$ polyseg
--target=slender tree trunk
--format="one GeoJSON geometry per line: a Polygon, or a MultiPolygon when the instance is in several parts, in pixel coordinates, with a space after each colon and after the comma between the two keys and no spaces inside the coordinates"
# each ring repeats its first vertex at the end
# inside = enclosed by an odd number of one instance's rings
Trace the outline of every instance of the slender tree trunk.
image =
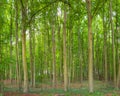
{"type": "MultiPolygon", "coordinates": [[[[71,21],[69,20],[70,25],[68,26],[70,26],[69,31],[69,46],[68,51],[69,49],[68,53],[68,57],[69,63],[68,62],[69,66],[68,66],[69,68],[68,72],[70,73],[68,73],[69,79],[69,87],[71,82],[72,82],[71,76],[72,78],[72,60],[73,62],[72,57],[72,45],[73,41],[72,34],[73,33],[72,30],[71,21]]],[[[70,17],[69,16],[69,18],[70,18],[70,17]]]]}
{"type": "Polygon", "coordinates": [[[18,5],[17,0],[15,0],[15,14],[16,12],[15,17],[16,17],[15,20],[16,32],[15,30],[16,40],[16,66],[17,80],[17,84],[20,89],[20,79],[19,66],[19,52],[18,48],[19,50],[18,43],[18,5]]]}
{"type": "Polygon", "coordinates": [[[52,56],[53,70],[53,87],[56,88],[56,48],[55,35],[55,29],[54,22],[53,20],[52,27],[52,56]]]}
{"type": "MultiPolygon", "coordinates": [[[[70,86],[71,81],[72,82],[74,78],[71,76],[73,76],[72,73],[74,73],[73,70],[74,66],[73,68],[73,59],[72,50],[73,42],[73,38],[72,25],[71,18],[69,16],[69,22],[70,26],[69,24],[70,29],[69,27],[68,34],[69,34],[68,37],[69,35],[68,41],[69,39],[68,44],[68,56],[67,54],[68,61],[69,67],[68,65],[68,70],[69,82],[68,81],[69,88],[70,86]]],[[[70,13],[70,10],[69,11],[70,13]]]]}
{"type": "Polygon", "coordinates": [[[27,12],[27,7],[26,9],[27,4],[27,0],[24,1],[24,4],[22,1],[23,0],[21,0],[22,11],[22,55],[23,69],[24,75],[24,79],[23,92],[28,92],[28,72],[26,58],[26,26],[27,12]],[[23,4],[25,5],[23,6],[22,7],[23,4]]]}
{"type": "MultiPolygon", "coordinates": [[[[112,70],[112,66],[110,65],[112,65],[110,59],[111,61],[111,51],[112,51],[110,42],[111,40],[110,32],[109,34],[108,32],[109,36],[109,42],[108,46],[110,47],[106,48],[109,50],[108,54],[107,58],[108,56],[108,62],[109,66],[108,64],[108,70],[112,70]]],[[[109,81],[113,80],[112,79],[112,75],[109,71],[108,75],[109,73],[109,81]]]]}
{"type": "Polygon", "coordinates": [[[112,53],[113,51],[112,55],[113,61],[113,65],[114,79],[114,86],[116,86],[116,65],[115,58],[116,60],[115,55],[115,46],[114,33],[114,27],[112,17],[113,17],[112,10],[112,0],[110,0],[110,20],[111,24],[112,36],[112,53]]]}
{"type": "Polygon", "coordinates": [[[35,72],[36,68],[35,64],[36,62],[36,58],[35,54],[36,46],[35,34],[34,30],[35,31],[33,28],[33,33],[34,31],[33,36],[33,45],[34,43],[33,50],[33,86],[35,89],[36,85],[36,77],[35,79],[36,75],[36,70],[35,72]]]}
{"type": "Polygon", "coordinates": [[[91,9],[91,0],[86,0],[87,6],[87,10],[88,14],[87,12],[88,18],[88,64],[89,68],[88,66],[89,71],[88,72],[89,86],[89,92],[93,92],[93,58],[92,60],[93,56],[92,52],[93,54],[92,49],[92,22],[91,9]]]}
{"type": "Polygon", "coordinates": [[[59,41],[58,48],[59,54],[60,55],[59,58],[59,69],[58,76],[60,80],[61,74],[61,56],[60,51],[61,53],[60,46],[61,42],[60,41],[61,41],[60,34],[60,25],[58,23],[58,30],[57,37],[59,41]]]}
{"type": "Polygon", "coordinates": [[[24,92],[27,92],[28,90],[28,75],[27,71],[28,73],[27,69],[26,56],[26,35],[25,30],[22,30],[23,34],[22,32],[22,56],[23,64],[24,78],[24,92]]]}
{"type": "MultiPolygon", "coordinates": [[[[46,31],[48,24],[47,26],[46,22],[44,22],[45,32],[46,33],[43,33],[44,47],[44,61],[43,70],[45,77],[42,78],[45,80],[43,81],[48,82],[48,57],[47,53],[48,55],[48,49],[47,51],[48,47],[47,44],[48,46],[47,41],[48,37],[47,39],[47,32],[46,34],[47,30],[46,31]]],[[[45,17],[44,20],[46,20],[45,17]]],[[[46,86],[45,86],[46,88],[48,87],[46,86]]]]}
{"type": "Polygon", "coordinates": [[[64,91],[67,91],[68,89],[68,74],[67,68],[67,64],[66,60],[67,62],[66,49],[66,20],[67,18],[66,9],[64,9],[64,18],[63,31],[63,62],[64,76],[64,91]]]}
{"type": "MultiPolygon", "coordinates": [[[[10,56],[12,61],[12,46],[13,48],[12,44],[13,40],[12,41],[13,37],[12,39],[12,34],[13,28],[12,30],[13,26],[12,28],[13,23],[12,18],[13,18],[12,15],[13,17],[12,10],[12,4],[11,7],[11,12],[10,25],[10,56]]],[[[12,83],[12,65],[11,62],[9,66],[10,70],[10,76],[9,74],[10,78],[10,83],[12,83]]]]}
{"type": "MultiPolygon", "coordinates": [[[[109,82],[108,81],[108,74],[107,70],[108,72],[107,59],[107,33],[105,29],[106,29],[105,19],[105,15],[104,14],[105,14],[104,10],[105,11],[103,6],[103,26],[104,38],[104,57],[105,71],[105,83],[109,82]]],[[[104,4],[103,5],[104,7],[104,4]]]]}
{"type": "Polygon", "coordinates": [[[70,42],[70,69],[69,67],[71,74],[70,72],[71,77],[70,75],[71,79],[71,80],[69,81],[74,82],[74,61],[73,48],[73,40],[74,36],[73,38],[72,26],[71,25],[70,35],[70,39],[71,37],[70,42]]]}
{"type": "Polygon", "coordinates": [[[117,78],[117,85],[116,83],[117,90],[120,86],[119,87],[120,82],[120,59],[119,61],[119,65],[117,78]]]}
{"type": "MultiPolygon", "coordinates": [[[[52,52],[51,47],[51,42],[50,33],[52,32],[48,31],[47,34],[48,32],[47,36],[48,40],[47,39],[48,45],[47,44],[48,48],[49,53],[52,53],[51,50],[52,52]]],[[[52,69],[51,66],[52,65],[51,62],[52,64],[51,56],[52,58],[51,54],[48,54],[48,63],[50,68],[52,69]]],[[[53,80],[53,76],[50,74],[54,71],[50,70],[49,72],[49,76],[51,83],[53,80]]]]}
{"type": "Polygon", "coordinates": [[[32,40],[33,38],[32,37],[33,33],[32,35],[32,31],[31,27],[33,26],[30,26],[29,31],[29,42],[30,48],[29,46],[30,54],[30,61],[31,73],[31,84],[33,88],[33,73],[34,75],[33,69],[34,71],[33,66],[33,45],[32,40]]]}
{"type": "Polygon", "coordinates": [[[59,76],[61,81],[62,81],[63,75],[63,69],[62,71],[63,67],[62,69],[63,61],[62,57],[63,59],[62,55],[63,57],[62,53],[63,55],[62,48],[63,50],[62,44],[61,33],[60,35],[61,31],[61,27],[59,23],[58,34],[59,45],[59,49],[60,59],[59,60],[60,64],[59,68],[60,66],[59,71],[59,76]]]}
{"type": "Polygon", "coordinates": [[[82,52],[81,39],[81,35],[79,29],[78,32],[78,54],[79,58],[78,56],[79,60],[80,72],[80,82],[81,84],[83,79],[82,72],[82,62],[83,64],[82,59],[83,61],[82,56],[82,52]]]}
{"type": "Polygon", "coordinates": [[[118,9],[118,0],[116,0],[116,33],[117,35],[116,36],[117,37],[117,46],[116,47],[117,47],[116,52],[117,52],[117,65],[118,65],[118,69],[117,72],[119,73],[117,74],[117,85],[116,86],[117,86],[117,89],[120,87],[119,85],[120,85],[120,60],[119,60],[120,59],[119,56],[120,56],[119,54],[119,32],[120,32],[120,27],[118,26],[118,10],[120,10],[118,9]],[[118,36],[118,37],[117,36],[118,36]]]}
{"type": "MultiPolygon", "coordinates": [[[[2,48],[2,44],[1,42],[2,40],[1,39],[2,35],[0,35],[0,64],[2,61],[2,57],[1,59],[2,55],[2,50],[1,52],[2,48]]],[[[0,81],[2,81],[2,67],[0,67],[0,81]]]]}

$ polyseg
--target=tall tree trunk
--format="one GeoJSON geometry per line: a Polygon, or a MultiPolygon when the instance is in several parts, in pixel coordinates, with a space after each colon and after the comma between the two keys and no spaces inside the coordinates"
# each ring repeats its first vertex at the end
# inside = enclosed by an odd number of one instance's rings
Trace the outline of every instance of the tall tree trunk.
{"type": "MultiPolygon", "coordinates": [[[[0,64],[2,61],[2,50],[1,52],[2,48],[2,45],[1,40],[2,42],[1,38],[2,40],[2,35],[0,35],[0,64]]],[[[2,67],[0,67],[0,81],[2,81],[2,67]]]]}
{"type": "MultiPolygon", "coordinates": [[[[68,53],[69,64],[68,62],[69,66],[68,65],[69,69],[68,71],[69,73],[68,72],[69,80],[69,87],[71,82],[72,82],[73,78],[71,78],[72,76],[72,70],[73,66],[72,68],[73,60],[72,55],[73,57],[72,52],[73,40],[73,36],[71,35],[73,35],[71,23],[69,20],[70,24],[69,27],[70,25],[69,32],[69,53],[68,51],[69,55],[68,53]]],[[[69,16],[69,18],[70,18],[70,17],[69,16]]]]}
{"type": "Polygon", "coordinates": [[[24,3],[23,3],[23,1],[21,0],[21,6],[22,6],[22,62],[23,62],[23,72],[24,72],[24,85],[23,85],[23,92],[28,92],[28,69],[27,69],[27,63],[26,63],[26,28],[27,26],[26,26],[26,19],[27,19],[27,8],[26,7],[27,6],[27,0],[24,0],[24,3]],[[23,5],[24,4],[24,5],[23,5]]]}
{"type": "Polygon", "coordinates": [[[58,75],[60,79],[61,81],[63,77],[63,70],[62,72],[63,67],[62,69],[63,62],[62,57],[63,59],[62,54],[63,54],[62,49],[63,49],[62,44],[61,34],[61,30],[60,21],[59,23],[58,27],[59,25],[58,30],[58,34],[59,46],[59,56],[60,54],[59,59],[59,64],[60,62],[59,71],[59,75],[58,75]]]}
{"type": "Polygon", "coordinates": [[[34,33],[35,30],[33,28],[33,33],[34,31],[33,36],[33,45],[34,43],[33,50],[33,85],[34,89],[36,85],[36,80],[35,75],[36,77],[36,70],[35,72],[36,69],[35,62],[36,64],[35,60],[36,62],[35,58],[36,60],[35,53],[36,48],[36,44],[35,40],[36,42],[35,37],[35,31],[34,33]]]}
{"type": "Polygon", "coordinates": [[[89,65],[88,69],[89,71],[88,72],[89,86],[89,92],[93,92],[93,58],[92,60],[93,56],[92,52],[93,54],[92,49],[92,21],[91,8],[91,0],[86,0],[87,5],[87,9],[88,23],[88,67],[89,65]]]}
{"type": "Polygon", "coordinates": [[[29,31],[29,44],[30,48],[29,46],[30,50],[30,61],[31,73],[31,85],[33,88],[33,77],[34,79],[33,74],[34,74],[33,69],[34,71],[33,62],[33,58],[34,60],[33,55],[33,47],[32,38],[33,40],[32,34],[33,36],[32,32],[32,28],[31,27],[33,26],[30,26],[29,31]]]}
{"type": "MultiPolygon", "coordinates": [[[[23,65],[24,79],[24,92],[27,92],[28,90],[28,73],[26,72],[28,72],[27,68],[26,57],[26,32],[24,31],[27,31],[23,29],[22,32],[22,55],[23,65]]],[[[24,25],[24,24],[23,23],[23,25],[24,25]]]]}
{"type": "Polygon", "coordinates": [[[52,25],[52,56],[53,70],[53,86],[55,89],[56,85],[56,49],[55,36],[55,31],[54,20],[51,22],[53,22],[52,25]]]}
{"type": "Polygon", "coordinates": [[[116,48],[117,60],[118,69],[117,72],[118,72],[117,75],[117,85],[116,83],[117,90],[120,86],[119,87],[120,84],[120,64],[119,55],[120,57],[119,52],[119,38],[120,40],[119,36],[120,28],[118,25],[118,9],[119,11],[118,6],[118,0],[116,0],[116,34],[117,44],[116,48]]]}
{"type": "MultiPolygon", "coordinates": [[[[12,30],[13,26],[12,28],[13,23],[12,18],[13,18],[12,15],[13,17],[12,10],[12,4],[11,7],[11,12],[10,25],[10,56],[12,61],[12,46],[13,48],[12,43],[12,38],[13,40],[12,35],[12,34],[13,28],[12,30]]],[[[9,66],[10,70],[10,76],[9,74],[10,78],[10,83],[12,83],[12,66],[11,61],[9,66]]]]}
{"type": "Polygon", "coordinates": [[[117,85],[116,83],[117,90],[120,86],[119,87],[120,82],[120,59],[118,65],[119,63],[119,65],[117,78],[117,85]]]}
{"type": "MultiPolygon", "coordinates": [[[[73,66],[73,53],[72,55],[73,51],[73,48],[72,50],[73,44],[73,34],[72,30],[73,28],[72,27],[71,16],[69,16],[69,27],[70,27],[68,31],[68,37],[69,35],[68,40],[68,56],[67,54],[68,62],[68,78],[69,76],[68,80],[69,78],[68,83],[68,87],[70,87],[70,83],[72,82],[74,78],[73,79],[73,74],[71,73],[75,73],[73,71],[74,66],[73,68],[74,64],[73,66]]],[[[69,11],[70,13],[70,10],[69,11]]]]}
{"type": "Polygon", "coordinates": [[[112,53],[113,51],[112,55],[113,61],[113,65],[114,79],[114,85],[116,88],[116,65],[115,58],[116,60],[115,55],[115,46],[114,33],[114,27],[112,17],[113,17],[112,8],[112,0],[110,0],[110,20],[111,24],[112,36],[112,53]]]}
{"type": "Polygon", "coordinates": [[[18,43],[18,5],[17,0],[15,0],[15,14],[16,12],[15,17],[16,17],[15,20],[15,24],[16,30],[15,29],[16,40],[16,66],[17,80],[17,84],[20,89],[20,79],[19,66],[19,52],[18,48],[19,50],[18,43]]]}
{"type": "Polygon", "coordinates": [[[63,31],[63,62],[64,76],[64,91],[67,91],[68,89],[68,74],[67,68],[67,64],[66,60],[67,62],[66,49],[66,20],[67,18],[66,9],[64,9],[64,18],[63,31]]]}
{"type": "Polygon", "coordinates": [[[81,39],[80,29],[79,31],[78,29],[78,54],[79,58],[78,56],[79,60],[80,72],[80,82],[81,84],[83,79],[82,72],[82,62],[83,64],[82,52],[81,39]]]}
{"type": "MultiPolygon", "coordinates": [[[[107,83],[108,79],[108,73],[107,70],[108,72],[107,59],[107,33],[105,29],[106,29],[105,18],[105,14],[104,10],[105,11],[103,6],[103,25],[104,39],[104,58],[105,72],[105,83],[107,83]]],[[[103,5],[104,7],[104,4],[103,5]]]]}

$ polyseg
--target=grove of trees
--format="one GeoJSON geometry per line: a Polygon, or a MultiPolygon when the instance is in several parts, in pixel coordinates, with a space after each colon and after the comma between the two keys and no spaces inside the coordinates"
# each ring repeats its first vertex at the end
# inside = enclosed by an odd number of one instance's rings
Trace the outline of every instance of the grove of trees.
{"type": "Polygon", "coordinates": [[[89,92],[94,92],[94,81],[99,80],[105,82],[106,86],[111,81],[114,87],[115,88],[119,88],[120,82],[120,28],[120,0],[0,0],[0,81],[9,80],[12,86],[14,80],[19,89],[23,88],[23,92],[28,92],[30,88],[35,88],[40,83],[48,84],[49,83],[52,85],[51,88],[57,88],[58,84],[62,84],[64,86],[64,90],[67,91],[69,88],[71,83],[78,82],[82,85],[82,82],[87,80],[89,92]]]}

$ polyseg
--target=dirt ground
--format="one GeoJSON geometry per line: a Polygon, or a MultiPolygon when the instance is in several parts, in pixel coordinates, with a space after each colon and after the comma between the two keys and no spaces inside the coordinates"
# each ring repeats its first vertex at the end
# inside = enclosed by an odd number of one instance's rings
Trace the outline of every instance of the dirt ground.
{"type": "Polygon", "coordinates": [[[41,96],[38,94],[34,94],[26,93],[22,94],[24,93],[12,92],[5,92],[0,94],[2,94],[2,96],[41,96]]]}
{"type": "MultiPolygon", "coordinates": [[[[0,93],[1,94],[3,95],[0,95],[1,96],[66,96],[63,94],[51,94],[53,95],[46,94],[42,95],[38,94],[33,93],[35,94],[31,93],[25,93],[11,92],[3,92],[5,93],[0,93]]],[[[120,96],[120,95],[115,95],[111,93],[108,93],[103,96],[120,96]]],[[[72,94],[68,96],[84,96],[79,94],[74,95],[72,94]]],[[[91,94],[90,96],[92,96],[91,94]]],[[[95,96],[94,94],[93,96],[95,96]]],[[[100,96],[101,96],[101,95],[100,94],[100,96]]]]}
{"type": "MultiPolygon", "coordinates": [[[[4,92],[2,96],[44,96],[39,94],[30,94],[31,93],[21,94],[21,93],[17,93],[17,92],[5,92],[5,93],[4,92]]],[[[113,96],[113,94],[112,93],[108,93],[103,96],[113,96]]],[[[65,96],[64,94],[55,94],[53,96],[65,96]]],[[[74,96],[82,96],[77,94],[77,95],[74,95],[74,96]]],[[[71,96],[73,96],[72,94],[71,96]]],[[[45,95],[44,95],[45,96],[45,95]]],[[[49,95],[48,96],[49,96],[49,95]]]]}

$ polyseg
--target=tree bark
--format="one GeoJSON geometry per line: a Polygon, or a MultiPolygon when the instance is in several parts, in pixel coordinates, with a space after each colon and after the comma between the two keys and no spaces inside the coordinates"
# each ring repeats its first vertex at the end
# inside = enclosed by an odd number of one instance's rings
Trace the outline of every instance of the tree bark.
{"type": "Polygon", "coordinates": [[[78,32],[78,54],[79,58],[78,56],[79,60],[80,72],[80,83],[82,83],[83,79],[83,78],[82,72],[83,74],[82,70],[83,72],[82,67],[83,60],[82,56],[83,58],[82,54],[82,50],[81,46],[82,48],[81,43],[81,34],[79,29],[78,32]]]}
{"type": "MultiPolygon", "coordinates": [[[[13,26],[12,28],[13,23],[12,19],[13,21],[12,17],[13,19],[12,15],[13,17],[12,10],[12,4],[11,7],[11,12],[10,25],[10,56],[12,61],[12,46],[13,48],[12,43],[13,41],[12,34],[13,28],[12,30],[13,26]]],[[[12,64],[11,61],[9,66],[10,70],[10,76],[9,74],[10,78],[10,83],[12,83],[12,64]]]]}
{"type": "Polygon", "coordinates": [[[120,57],[119,52],[119,35],[120,27],[118,25],[118,9],[119,11],[118,6],[118,0],[116,0],[116,32],[117,40],[117,44],[116,48],[117,46],[116,50],[117,54],[116,52],[117,56],[117,62],[118,68],[117,73],[118,71],[117,78],[117,86],[116,84],[117,90],[120,86],[119,87],[120,84],[120,64],[119,55],[120,57]]]}
{"type": "Polygon", "coordinates": [[[36,80],[35,75],[36,77],[36,70],[35,72],[36,68],[35,64],[36,62],[35,52],[36,48],[36,44],[35,40],[36,42],[35,37],[35,33],[33,29],[34,34],[33,32],[33,45],[34,43],[33,50],[33,86],[35,89],[36,85],[36,80]]]}
{"type": "MultiPolygon", "coordinates": [[[[118,72],[117,79],[116,88],[119,89],[120,85],[119,87],[120,81],[120,59],[118,62],[118,72]]],[[[119,60],[119,57],[118,58],[119,60]]]]}
{"type": "Polygon", "coordinates": [[[88,23],[88,71],[89,69],[88,73],[89,85],[89,92],[93,92],[93,56],[92,52],[93,54],[92,49],[92,21],[91,8],[91,0],[86,0],[87,5],[87,9],[88,23]]]}
{"type": "Polygon", "coordinates": [[[112,17],[113,17],[112,10],[112,0],[110,0],[110,20],[111,24],[112,36],[112,50],[113,54],[112,52],[113,63],[113,67],[114,81],[114,85],[116,88],[116,64],[115,59],[116,61],[115,54],[115,46],[114,33],[114,27],[112,17]]]}
{"type": "Polygon", "coordinates": [[[19,52],[18,48],[19,50],[18,41],[18,4],[17,0],[15,0],[15,18],[16,16],[15,21],[15,26],[16,30],[15,28],[16,41],[16,66],[17,80],[17,84],[20,89],[20,75],[19,71],[20,73],[19,68],[19,52]]]}
{"type": "MultiPolygon", "coordinates": [[[[24,7],[22,6],[22,62],[23,62],[23,72],[24,72],[24,85],[23,85],[23,92],[28,92],[28,69],[27,69],[27,63],[26,63],[26,27],[28,27],[26,26],[26,19],[27,19],[27,8],[26,7],[27,6],[27,0],[24,0],[24,7]]],[[[22,3],[22,0],[21,3],[22,3]]],[[[21,4],[21,5],[23,5],[21,4]]]]}
{"type": "Polygon", "coordinates": [[[52,56],[53,70],[53,86],[55,89],[56,85],[56,49],[55,36],[55,32],[54,21],[53,19],[52,28],[52,56]]]}
{"type": "Polygon", "coordinates": [[[105,29],[106,29],[105,18],[105,14],[104,10],[105,12],[104,7],[104,3],[103,5],[103,25],[104,39],[104,60],[105,70],[105,74],[104,79],[105,77],[105,83],[109,82],[108,81],[108,72],[107,59],[107,33],[105,29]]]}
{"type": "Polygon", "coordinates": [[[66,9],[64,9],[64,18],[63,31],[63,62],[64,76],[64,91],[67,91],[68,89],[68,74],[67,68],[67,64],[66,60],[67,62],[66,49],[66,17],[67,19],[66,9]]]}
{"type": "Polygon", "coordinates": [[[32,45],[33,46],[32,40],[33,38],[32,37],[33,33],[32,35],[32,31],[31,27],[33,26],[30,26],[29,31],[29,44],[30,48],[29,46],[30,54],[30,61],[31,73],[31,85],[33,88],[33,73],[34,75],[33,69],[34,71],[33,66],[33,49],[32,45]]]}

